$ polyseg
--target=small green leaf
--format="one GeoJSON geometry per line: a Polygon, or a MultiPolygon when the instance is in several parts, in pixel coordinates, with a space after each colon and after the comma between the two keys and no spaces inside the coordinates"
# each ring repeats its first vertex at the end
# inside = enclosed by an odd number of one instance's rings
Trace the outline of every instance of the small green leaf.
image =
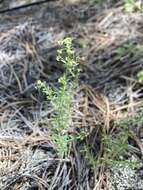
{"type": "Polygon", "coordinates": [[[129,13],[134,11],[135,7],[136,7],[135,0],[126,0],[125,3],[124,7],[126,12],[130,12],[129,13]]]}
{"type": "Polygon", "coordinates": [[[137,74],[137,77],[139,82],[143,82],[143,70],[141,71],[137,74]]]}

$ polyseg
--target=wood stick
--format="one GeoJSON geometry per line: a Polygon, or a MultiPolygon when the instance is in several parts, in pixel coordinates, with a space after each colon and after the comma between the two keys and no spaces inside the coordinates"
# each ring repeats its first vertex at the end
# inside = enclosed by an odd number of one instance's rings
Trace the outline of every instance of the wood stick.
{"type": "Polygon", "coordinates": [[[44,1],[35,2],[31,3],[18,6],[12,8],[8,8],[0,10],[0,14],[1,14],[14,11],[17,10],[27,8],[33,6],[35,6],[46,3],[54,1],[53,2],[58,1],[56,0],[42,0],[44,1]]]}

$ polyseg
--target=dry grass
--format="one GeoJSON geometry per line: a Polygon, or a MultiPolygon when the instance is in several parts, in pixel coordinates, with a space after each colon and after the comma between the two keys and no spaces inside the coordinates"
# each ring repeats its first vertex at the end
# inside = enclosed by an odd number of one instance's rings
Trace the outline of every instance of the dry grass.
{"type": "MultiPolygon", "coordinates": [[[[35,12],[26,17],[22,17],[23,13],[28,15],[29,10],[23,10],[12,14],[12,16],[8,14],[3,16],[0,21],[0,117],[0,190],[16,190],[32,188],[44,190],[45,189],[52,190],[56,189],[63,190],[76,190],[81,189],[88,190],[92,189],[96,190],[107,189],[112,190],[111,177],[107,163],[104,160],[97,164],[105,154],[105,145],[102,139],[103,131],[115,137],[121,130],[120,126],[113,123],[118,121],[135,115],[140,107],[142,107],[142,84],[136,80],[136,73],[143,68],[142,61],[142,51],[137,55],[137,49],[142,49],[142,43],[143,39],[141,26],[142,20],[142,14],[138,12],[128,14],[124,12],[122,2],[117,4],[113,2],[109,1],[107,7],[94,4],[82,3],[78,5],[71,5],[67,4],[63,7],[61,3],[51,3],[46,7],[39,7],[43,15],[38,15],[36,7],[32,9],[35,12]],[[45,101],[45,97],[35,89],[35,85],[38,79],[44,80],[53,85],[57,85],[56,81],[63,71],[62,66],[55,61],[56,51],[59,47],[56,42],[68,34],[74,37],[75,46],[81,57],[81,63],[83,70],[81,75],[79,88],[75,94],[73,118],[73,122],[69,132],[78,136],[80,132],[84,132],[83,138],[73,142],[69,158],[60,159],[57,155],[54,145],[50,137],[50,130],[48,127],[49,118],[52,111],[50,105],[45,101]],[[134,44],[127,48],[122,55],[117,52],[117,48],[124,48],[125,44],[134,44]],[[84,150],[84,146],[89,146],[91,157],[89,160],[84,150]],[[11,17],[15,18],[12,23],[11,17]],[[94,165],[91,161],[95,161],[94,165]]],[[[141,137],[142,126],[132,126],[130,130],[130,148],[126,156],[135,155],[139,161],[143,157],[142,135],[141,137]]]]}

